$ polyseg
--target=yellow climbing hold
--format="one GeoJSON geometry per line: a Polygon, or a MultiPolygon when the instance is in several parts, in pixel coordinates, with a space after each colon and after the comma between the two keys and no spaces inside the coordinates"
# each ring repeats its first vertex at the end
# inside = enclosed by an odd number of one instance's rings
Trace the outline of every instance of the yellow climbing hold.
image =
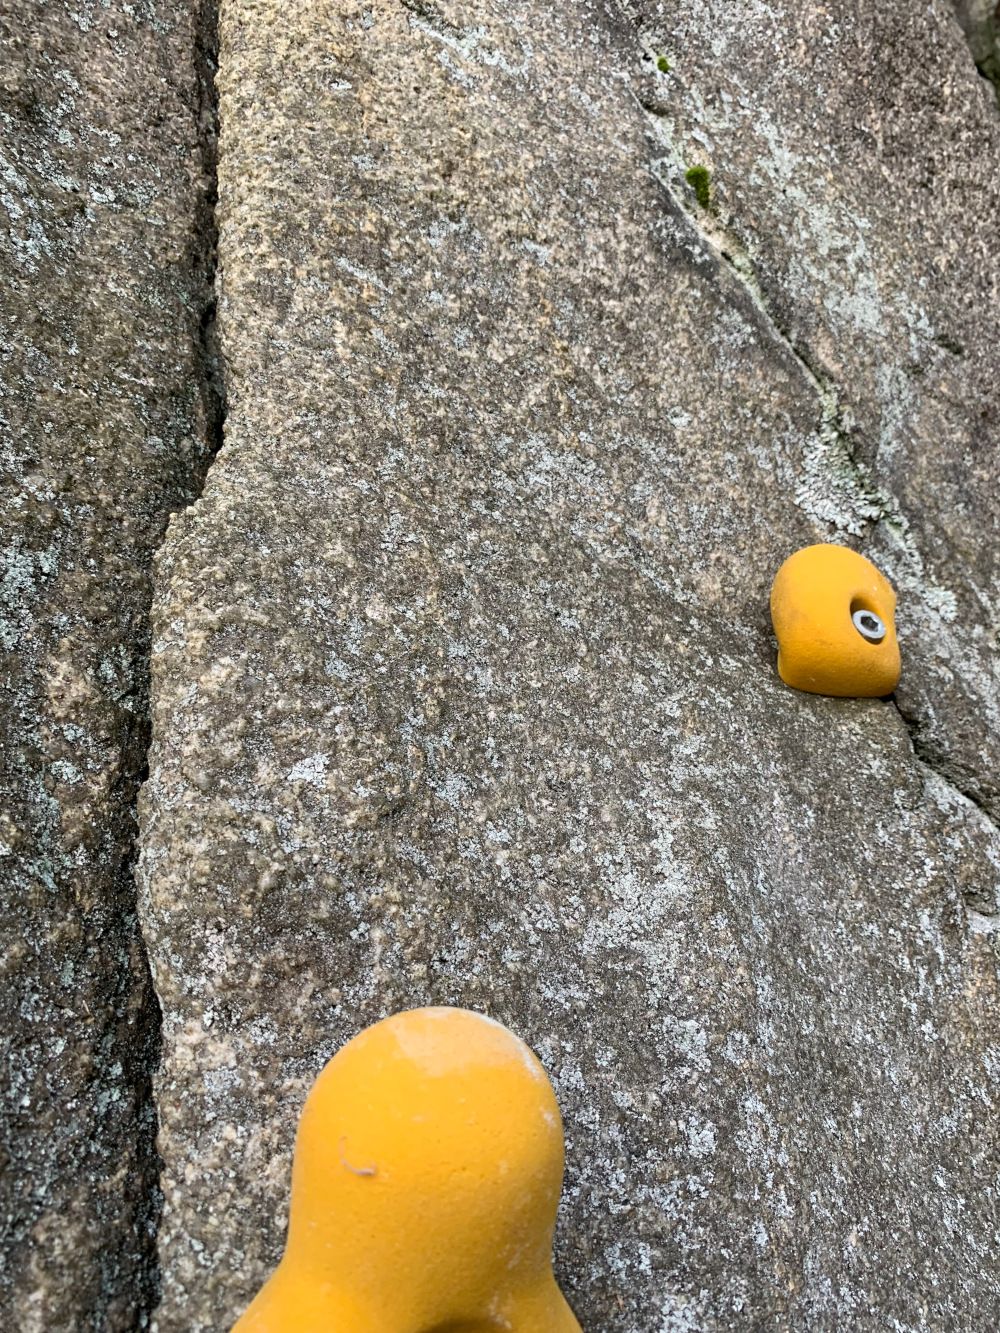
{"type": "Polygon", "coordinates": [[[869,560],[846,547],[819,543],[800,550],[787,559],[776,574],[771,593],[771,615],[778,642],[778,671],[783,682],[797,689],[832,696],[879,697],[891,693],[900,678],[900,655],[894,626],[895,594],[889,582],[869,560]]]}
{"type": "Polygon", "coordinates": [[[579,1325],[555,1282],[550,1252],[563,1173],[563,1138],[558,1104],[543,1067],[528,1047],[504,1027],[474,1012],[450,1008],[424,1008],[397,1014],[362,1032],[332,1057],[309,1094],[299,1124],[294,1160],[288,1240],[280,1265],[232,1333],[580,1333],[579,1325]]]}

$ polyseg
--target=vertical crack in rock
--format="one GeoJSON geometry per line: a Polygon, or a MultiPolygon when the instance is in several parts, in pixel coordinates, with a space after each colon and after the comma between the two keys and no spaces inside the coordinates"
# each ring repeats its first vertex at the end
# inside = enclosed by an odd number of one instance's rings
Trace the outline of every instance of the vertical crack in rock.
{"type": "Polygon", "coordinates": [[[197,496],[222,433],[223,400],[215,331],[215,11],[205,0],[178,5],[92,6],[79,15],[57,5],[9,3],[0,6],[0,147],[5,185],[0,210],[0,338],[6,353],[0,391],[0,709],[0,982],[0,1037],[5,1079],[0,1118],[0,1327],[20,1330],[145,1327],[157,1298],[156,1233],[160,1204],[153,1075],[159,1059],[161,1018],[137,911],[137,794],[145,775],[149,743],[151,561],[172,512],[197,496]]]}
{"type": "MultiPolygon", "coordinates": [[[[217,332],[217,301],[215,283],[218,257],[217,198],[218,99],[215,86],[218,60],[218,7],[214,0],[204,0],[198,12],[195,63],[197,94],[196,114],[203,186],[196,209],[189,260],[190,271],[200,277],[203,296],[196,331],[195,370],[204,444],[185,483],[188,505],[195,503],[203,490],[208,472],[222,442],[225,417],[225,395],[217,332]]],[[[134,1052],[132,1075],[136,1105],[140,1106],[148,1128],[147,1197],[140,1216],[147,1235],[136,1240],[145,1247],[146,1274],[139,1300],[139,1327],[146,1327],[160,1297],[157,1235],[162,1203],[159,1181],[161,1162],[155,1145],[158,1125],[153,1078],[161,1057],[162,1012],[154,984],[140,918],[135,932],[136,972],[141,979],[142,1041],[134,1052]]],[[[135,813],[138,790],[148,777],[148,754],[151,736],[150,699],[150,640],[147,636],[141,671],[141,693],[146,707],[135,731],[135,745],[142,748],[134,766],[126,768],[123,779],[131,785],[129,849],[123,870],[130,902],[135,903],[139,842],[135,813]]],[[[146,630],[155,585],[155,572],[151,577],[146,630]]],[[[152,554],[166,538],[168,522],[152,554]]]]}
{"type": "MultiPolygon", "coordinates": [[[[219,32],[217,0],[202,0],[199,12],[195,57],[198,95],[197,115],[203,186],[197,211],[191,268],[204,274],[204,298],[198,325],[196,362],[200,403],[203,416],[204,450],[191,484],[188,508],[200,497],[213,462],[223,442],[226,408],[225,387],[217,321],[218,227],[217,223],[219,110],[216,78],[218,67],[219,32]]],[[[155,1014],[155,1035],[151,1057],[142,1070],[141,1103],[149,1108],[154,1146],[159,1121],[153,1079],[161,1057],[162,1011],[154,982],[140,920],[138,928],[150,1005],[155,1014]]],[[[149,1239],[150,1298],[142,1317],[145,1327],[160,1298],[157,1237],[162,1205],[160,1182],[161,1161],[154,1147],[155,1171],[151,1184],[149,1239]]],[[[151,702],[149,694],[151,640],[144,665],[147,709],[144,725],[144,743],[147,761],[140,776],[140,785],[148,779],[148,753],[151,737],[151,702]]],[[[138,830],[134,828],[129,870],[133,901],[137,893],[136,870],[139,852],[138,830]]],[[[151,603],[155,593],[155,561],[151,581],[151,603]]],[[[168,523],[158,545],[162,546],[169,528],[168,523]]]]}
{"type": "Polygon", "coordinates": [[[199,16],[199,41],[196,54],[199,95],[199,127],[203,175],[205,186],[199,213],[197,234],[201,242],[207,295],[200,322],[199,360],[201,375],[200,389],[205,416],[206,452],[193,504],[203,489],[208,471],[222,444],[226,411],[226,400],[222,361],[218,337],[216,280],[218,264],[218,227],[217,223],[219,110],[216,84],[219,44],[218,0],[202,0],[199,16]]]}

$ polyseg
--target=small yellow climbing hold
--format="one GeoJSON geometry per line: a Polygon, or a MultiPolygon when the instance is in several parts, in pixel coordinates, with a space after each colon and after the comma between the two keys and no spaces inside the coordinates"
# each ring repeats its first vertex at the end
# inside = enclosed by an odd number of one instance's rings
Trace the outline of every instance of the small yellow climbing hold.
{"type": "Polygon", "coordinates": [[[279,1266],[232,1333],[563,1333],[581,1333],[552,1273],[551,1247],[563,1172],[563,1139],[558,1103],[544,1070],[529,1048],[504,1027],[474,1012],[450,1008],[425,1008],[397,1014],[362,1032],[332,1057],[309,1094],[300,1121],[295,1151],[287,1248],[279,1266]]]}
{"type": "Polygon", "coordinates": [[[894,626],[895,594],[889,582],[869,560],[846,547],[819,543],[800,550],[787,559],[776,574],[771,593],[771,615],[778,642],[778,671],[783,682],[800,690],[832,696],[879,697],[891,693],[900,678],[900,655],[894,626]]]}

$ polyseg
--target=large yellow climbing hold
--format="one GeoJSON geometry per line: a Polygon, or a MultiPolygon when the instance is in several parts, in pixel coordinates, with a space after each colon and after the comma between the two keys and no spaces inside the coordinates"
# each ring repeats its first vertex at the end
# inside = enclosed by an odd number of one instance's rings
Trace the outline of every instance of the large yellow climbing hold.
{"type": "Polygon", "coordinates": [[[894,626],[895,594],[889,582],[869,560],[846,547],[819,543],[800,550],[787,559],[776,574],[771,593],[771,615],[778,642],[778,672],[785,683],[800,690],[832,696],[879,697],[891,693],[900,678],[900,655],[894,626]]]}
{"type": "Polygon", "coordinates": [[[563,1139],[558,1103],[544,1070],[528,1047],[504,1027],[476,1013],[453,1008],[425,1008],[397,1014],[362,1032],[331,1059],[309,1094],[300,1121],[294,1158],[288,1238],[284,1258],[232,1333],[580,1333],[579,1326],[552,1275],[551,1247],[563,1172],[563,1139]]]}

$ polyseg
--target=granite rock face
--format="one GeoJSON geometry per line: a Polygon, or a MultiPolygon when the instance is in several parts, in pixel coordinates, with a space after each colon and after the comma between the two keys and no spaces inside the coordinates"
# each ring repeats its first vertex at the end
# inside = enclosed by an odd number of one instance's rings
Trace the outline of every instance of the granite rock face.
{"type": "Polygon", "coordinates": [[[996,819],[1000,813],[1000,670],[997,653],[1000,618],[1000,517],[995,500],[996,441],[1000,424],[1000,384],[996,372],[1000,262],[992,239],[1000,209],[1000,118],[947,6],[871,5],[854,1],[839,7],[835,23],[826,5],[740,7],[738,22],[728,3],[672,6],[669,20],[657,17],[654,6],[632,6],[648,54],[668,52],[670,75],[647,74],[641,92],[652,136],[669,162],[702,165],[711,177],[711,203],[699,221],[719,259],[741,274],[813,381],[824,416],[820,440],[806,447],[797,500],[809,515],[862,540],[904,593],[903,626],[912,630],[899,704],[913,723],[917,749],[996,819]]]}
{"type": "Polygon", "coordinates": [[[557,1245],[559,1277],[585,1329],[631,1333],[801,1327],[979,1328],[997,1323],[998,902],[996,410],[997,163],[1000,121],[949,7],[888,4],[551,5],[226,1],[221,27],[220,322],[228,390],[226,438],[200,499],[172,522],[155,569],[151,775],[141,797],[140,907],[164,1024],[157,1098],[163,1171],[161,1331],[226,1329],[280,1255],[294,1122],[308,1083],[340,1043],[385,1012],[426,1002],[468,1004],[509,1024],[538,1051],[557,1086],[566,1121],[569,1166],[557,1245]],[[841,701],[798,695],[778,683],[766,608],[771,575],[792,548],[822,538],[847,541],[876,558],[899,586],[904,679],[896,701],[841,701]]]}
{"type": "Polygon", "coordinates": [[[202,117],[201,24],[196,3],[0,3],[0,347],[0,936],[0,1025],[4,1090],[0,1102],[0,1326],[7,1330],[135,1329],[155,1301],[156,1160],[150,1078],[158,1046],[158,1013],[136,915],[134,881],[135,798],[148,747],[149,563],[170,511],[190,502],[205,467],[213,411],[202,365],[202,319],[210,294],[204,152],[211,137],[202,117]]]}

